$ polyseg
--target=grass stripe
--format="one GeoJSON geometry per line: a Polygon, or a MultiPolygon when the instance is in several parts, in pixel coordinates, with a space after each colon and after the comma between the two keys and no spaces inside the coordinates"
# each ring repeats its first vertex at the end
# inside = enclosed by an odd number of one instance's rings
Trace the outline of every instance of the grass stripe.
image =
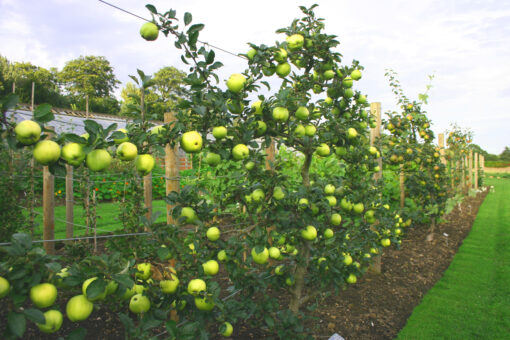
{"type": "Polygon", "coordinates": [[[489,194],[479,211],[472,230],[460,248],[442,279],[426,294],[420,305],[416,307],[403,330],[398,335],[398,340],[424,339],[510,339],[510,180],[488,180],[488,185],[494,185],[496,191],[489,194]]]}

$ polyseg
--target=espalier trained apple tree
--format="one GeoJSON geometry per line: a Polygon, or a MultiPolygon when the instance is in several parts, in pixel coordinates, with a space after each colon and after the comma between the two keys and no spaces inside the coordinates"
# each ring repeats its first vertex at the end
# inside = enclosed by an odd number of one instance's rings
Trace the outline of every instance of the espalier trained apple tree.
{"type": "MultiPolygon", "coordinates": [[[[431,224],[432,228],[443,214],[447,196],[449,178],[445,166],[440,159],[440,149],[433,145],[434,134],[431,128],[431,122],[422,108],[427,102],[428,97],[427,93],[419,95],[419,100],[411,101],[404,94],[394,71],[389,70],[386,75],[389,79],[392,90],[397,98],[397,104],[401,107],[401,112],[387,112],[388,118],[384,125],[390,134],[380,141],[386,151],[385,162],[389,168],[393,169],[393,174],[398,174],[402,169],[404,173],[405,183],[406,205],[399,215],[395,217],[394,231],[401,233],[404,227],[409,227],[413,221],[419,224],[431,224]]],[[[399,205],[399,193],[393,196],[393,201],[395,208],[399,205]]],[[[431,87],[427,85],[427,90],[431,87]]]]}
{"type": "MultiPolygon", "coordinates": [[[[146,5],[153,15],[161,33],[175,37],[175,47],[184,51],[181,60],[189,66],[189,75],[183,80],[190,88],[189,98],[180,101],[176,113],[176,123],[165,134],[173,144],[179,142],[184,151],[194,154],[202,152],[212,165],[219,162],[232,165],[227,170],[231,176],[241,175],[243,179],[240,185],[225,187],[220,202],[209,202],[191,188],[184,187],[180,193],[172,192],[166,202],[177,205],[172,214],[181,224],[176,228],[170,228],[159,235],[175,256],[177,273],[182,286],[167,302],[181,307],[175,310],[186,324],[248,320],[269,329],[276,329],[281,338],[298,337],[305,334],[299,320],[300,308],[311,299],[333,289],[339,289],[347,282],[353,283],[366,267],[371,254],[378,253],[384,224],[375,224],[379,212],[386,210],[372,178],[379,152],[369,148],[368,127],[374,123],[368,114],[366,96],[355,90],[355,82],[361,78],[362,68],[356,61],[350,66],[341,64],[341,55],[332,49],[339,44],[334,36],[324,33],[324,23],[314,15],[313,8],[300,7],[305,17],[295,20],[289,27],[276,31],[286,35],[285,40],[272,46],[251,44],[247,56],[249,67],[245,71],[233,74],[226,81],[226,91],[219,87],[219,78],[214,72],[223,65],[215,59],[215,52],[197,44],[203,24],[192,24],[192,14],[185,13],[183,21],[178,21],[173,10],[159,14],[154,6],[146,5]],[[300,174],[299,182],[291,181],[277,159],[266,169],[266,149],[273,141],[278,146],[285,146],[294,152],[297,166],[292,170],[300,174]],[[213,270],[205,269],[212,259],[219,259],[232,285],[222,292],[213,270]],[[218,209],[240,204],[246,208],[245,213],[235,215],[235,222],[243,226],[224,230],[222,226],[226,209],[218,209]],[[281,79],[281,85],[268,96],[261,95],[250,101],[262,85],[271,90],[266,78],[274,75],[281,79]],[[289,292],[290,300],[277,301],[266,293],[268,288],[289,292]],[[208,237],[207,232],[212,225],[227,235],[219,239],[208,237]],[[317,162],[324,163],[324,159],[332,159],[323,171],[311,171],[317,162]],[[195,282],[205,283],[200,290],[195,289],[195,282]],[[195,225],[187,230],[185,224],[195,225]],[[214,139],[205,138],[212,133],[214,139]]],[[[207,327],[197,327],[191,336],[203,335],[207,327]]],[[[172,335],[181,334],[178,327],[166,327],[172,335]]]]}

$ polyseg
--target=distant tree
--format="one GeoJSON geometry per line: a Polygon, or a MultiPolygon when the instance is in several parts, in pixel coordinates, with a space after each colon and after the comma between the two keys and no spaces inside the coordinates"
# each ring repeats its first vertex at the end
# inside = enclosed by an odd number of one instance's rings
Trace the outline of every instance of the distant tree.
{"type": "Polygon", "coordinates": [[[120,83],[113,72],[113,68],[105,57],[99,56],[81,56],[78,58],[67,62],[63,69],[59,72],[58,77],[63,85],[64,89],[71,97],[76,106],[83,110],[85,107],[85,97],[89,95],[89,107],[91,111],[114,114],[118,114],[120,109],[119,103],[113,96],[113,91],[117,88],[120,83]]]}
{"type": "MultiPolygon", "coordinates": [[[[184,85],[184,81],[185,73],[173,67],[164,67],[156,72],[152,78],[151,82],[152,86],[148,90],[145,96],[144,100],[146,111],[156,119],[159,120],[164,120],[164,113],[174,110],[180,99],[187,95],[184,85]]],[[[133,105],[140,102],[140,90],[133,82],[128,82],[121,92],[122,103],[121,106],[121,115],[134,117],[137,113],[133,109],[133,105]]]]}
{"type": "Polygon", "coordinates": [[[8,59],[0,55],[0,94],[5,94],[7,90],[7,83],[6,85],[7,79],[7,75],[9,71],[10,67],[10,63],[9,63],[8,59]]]}
{"type": "Polygon", "coordinates": [[[502,161],[510,161],[510,149],[507,145],[507,147],[505,147],[504,151],[499,155],[499,159],[502,161]]]}

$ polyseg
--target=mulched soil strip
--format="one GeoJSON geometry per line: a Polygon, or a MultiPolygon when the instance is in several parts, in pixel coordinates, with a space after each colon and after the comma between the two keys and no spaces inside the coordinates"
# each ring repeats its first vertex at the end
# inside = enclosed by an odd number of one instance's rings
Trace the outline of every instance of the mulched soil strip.
{"type": "MultiPolygon", "coordinates": [[[[340,334],[347,340],[393,339],[404,326],[414,307],[419,304],[424,295],[442,276],[471,228],[479,207],[488,192],[483,192],[474,197],[467,197],[446,219],[446,223],[438,225],[433,242],[425,241],[429,231],[423,226],[410,229],[399,250],[387,248],[382,256],[382,274],[366,274],[354,285],[349,287],[338,295],[330,296],[322,302],[313,314],[314,320],[308,323],[308,328],[315,329],[316,339],[327,339],[334,333],[340,334]]],[[[66,317],[60,331],[54,334],[42,334],[32,322],[28,322],[24,339],[56,339],[60,336],[64,336],[80,326],[88,330],[86,339],[101,340],[109,340],[124,339],[124,329],[116,314],[107,308],[94,311],[90,318],[78,324],[70,322],[66,317]]],[[[237,324],[232,339],[241,340],[271,338],[266,335],[261,334],[261,330],[237,324]]],[[[1,309],[0,320],[6,320],[0,324],[0,334],[3,333],[7,318],[6,309],[1,309]]],[[[64,309],[67,298],[61,297],[58,302],[64,309]]]]}

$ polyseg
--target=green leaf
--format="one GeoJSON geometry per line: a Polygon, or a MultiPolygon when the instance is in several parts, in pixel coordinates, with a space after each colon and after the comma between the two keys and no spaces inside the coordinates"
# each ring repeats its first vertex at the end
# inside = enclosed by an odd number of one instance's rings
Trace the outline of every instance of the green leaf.
{"type": "Polygon", "coordinates": [[[125,274],[114,274],[112,277],[114,281],[115,281],[123,286],[127,287],[125,288],[129,288],[133,287],[134,283],[134,282],[130,277],[129,275],[125,274]]]}
{"type": "Polygon", "coordinates": [[[270,316],[266,314],[264,316],[264,320],[268,326],[269,328],[273,328],[275,324],[274,321],[274,319],[270,316]]]}
{"type": "Polygon", "coordinates": [[[86,294],[87,298],[92,299],[96,298],[104,292],[106,287],[106,283],[104,279],[98,278],[90,283],[87,288],[86,290],[86,294]]]}
{"type": "Polygon", "coordinates": [[[195,32],[199,32],[200,31],[204,28],[204,24],[194,24],[188,29],[187,34],[190,35],[195,32]]]}
{"type": "Polygon", "coordinates": [[[24,315],[19,313],[11,312],[9,312],[8,317],[8,327],[11,333],[20,338],[22,337],[26,329],[26,320],[24,315]]]}
{"type": "Polygon", "coordinates": [[[44,315],[39,309],[32,308],[28,308],[23,311],[27,319],[31,320],[31,321],[36,323],[43,324],[46,322],[44,315]]]}
{"type": "Polygon", "coordinates": [[[184,15],[184,21],[185,25],[186,25],[190,24],[192,20],[192,16],[191,13],[186,12],[184,15]]]}
{"type": "Polygon", "coordinates": [[[93,134],[98,135],[103,129],[101,125],[95,121],[93,120],[86,120],[84,121],[85,129],[89,134],[93,134]]]}
{"type": "Polygon", "coordinates": [[[66,338],[66,340],[81,340],[85,339],[87,332],[88,331],[84,328],[80,327],[80,328],[73,330],[66,338]]]}
{"type": "Polygon", "coordinates": [[[0,100],[1,108],[1,112],[5,112],[12,109],[16,106],[19,101],[19,96],[14,94],[9,94],[0,100]]]}
{"type": "Polygon", "coordinates": [[[208,54],[207,53],[206,62],[208,64],[212,64],[215,58],[215,54],[214,50],[210,50],[208,54]]]}
{"type": "Polygon", "coordinates": [[[145,6],[151,13],[156,14],[157,14],[157,10],[155,6],[151,4],[146,4],[146,6],[145,6]]]}
{"type": "Polygon", "coordinates": [[[46,123],[53,120],[54,119],[54,115],[51,111],[51,105],[46,103],[44,104],[38,105],[34,111],[34,119],[38,122],[42,123],[46,123]]]}

